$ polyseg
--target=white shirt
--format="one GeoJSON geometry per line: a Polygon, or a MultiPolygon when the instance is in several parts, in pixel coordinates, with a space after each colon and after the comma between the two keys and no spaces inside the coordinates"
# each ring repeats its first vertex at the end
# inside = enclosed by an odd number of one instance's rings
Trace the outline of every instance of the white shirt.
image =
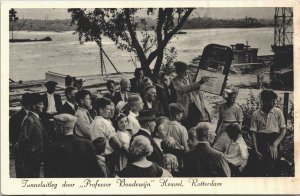
{"type": "Polygon", "coordinates": [[[146,103],[149,109],[152,109],[152,102],[150,102],[146,101],[146,103]]]}
{"type": "Polygon", "coordinates": [[[101,137],[106,138],[106,146],[104,154],[105,155],[111,154],[114,150],[110,144],[109,145],[109,140],[116,135],[116,134],[115,130],[110,121],[107,120],[100,116],[96,116],[90,126],[91,141],[94,141],[96,138],[101,137]]]}
{"type": "Polygon", "coordinates": [[[46,113],[53,114],[57,113],[56,107],[55,104],[54,94],[51,94],[47,93],[48,105],[48,107],[46,113]]]}
{"type": "Polygon", "coordinates": [[[122,145],[123,146],[128,149],[129,147],[131,136],[129,132],[127,131],[117,131],[116,136],[121,143],[122,145]]]}
{"type": "Polygon", "coordinates": [[[131,111],[130,110],[128,117],[128,124],[127,129],[133,130],[132,131],[133,136],[135,134],[136,134],[141,127],[137,119],[137,117],[138,115],[134,113],[131,111]]]}
{"type": "Polygon", "coordinates": [[[232,139],[226,149],[225,153],[225,157],[227,160],[229,162],[236,166],[238,166],[240,165],[242,169],[246,166],[249,154],[248,155],[248,150],[247,145],[242,137],[241,135],[235,142],[232,141],[232,139]]]}

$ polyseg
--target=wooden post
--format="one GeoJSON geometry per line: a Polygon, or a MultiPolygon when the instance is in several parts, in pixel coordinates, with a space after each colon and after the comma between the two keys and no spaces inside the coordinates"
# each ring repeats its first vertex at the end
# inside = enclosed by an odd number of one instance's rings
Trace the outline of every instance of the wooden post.
{"type": "Polygon", "coordinates": [[[289,103],[289,93],[284,93],[284,98],[283,111],[285,119],[285,123],[287,124],[288,111],[289,111],[288,107],[289,103]]]}

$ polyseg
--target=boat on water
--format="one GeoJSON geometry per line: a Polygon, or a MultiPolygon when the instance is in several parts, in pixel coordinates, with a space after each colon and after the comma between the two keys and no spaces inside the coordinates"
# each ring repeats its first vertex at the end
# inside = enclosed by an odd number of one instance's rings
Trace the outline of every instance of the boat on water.
{"type": "Polygon", "coordinates": [[[48,36],[47,37],[40,39],[9,39],[9,42],[13,43],[18,42],[29,42],[44,41],[52,41],[52,38],[48,36]]]}

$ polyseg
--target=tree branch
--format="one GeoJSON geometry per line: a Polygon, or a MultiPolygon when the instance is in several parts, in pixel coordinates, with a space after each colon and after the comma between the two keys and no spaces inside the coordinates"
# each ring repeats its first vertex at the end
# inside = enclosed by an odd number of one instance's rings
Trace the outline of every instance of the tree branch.
{"type": "Polygon", "coordinates": [[[127,25],[128,30],[131,37],[132,42],[132,46],[137,49],[136,50],[136,51],[141,63],[141,66],[145,66],[146,61],[146,57],[144,53],[142,48],[137,39],[136,34],[133,29],[130,19],[130,15],[128,7],[127,9],[126,7],[124,11],[125,15],[125,21],[127,25]]]}

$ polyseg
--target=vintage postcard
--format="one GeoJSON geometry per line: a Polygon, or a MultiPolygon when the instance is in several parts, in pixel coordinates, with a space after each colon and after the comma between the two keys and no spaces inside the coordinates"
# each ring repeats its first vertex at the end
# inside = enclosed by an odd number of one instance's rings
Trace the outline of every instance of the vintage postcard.
{"type": "Polygon", "coordinates": [[[50,195],[169,194],[299,194],[299,85],[299,48],[300,0],[238,1],[125,1],[1,1],[1,195],[50,195]]]}

